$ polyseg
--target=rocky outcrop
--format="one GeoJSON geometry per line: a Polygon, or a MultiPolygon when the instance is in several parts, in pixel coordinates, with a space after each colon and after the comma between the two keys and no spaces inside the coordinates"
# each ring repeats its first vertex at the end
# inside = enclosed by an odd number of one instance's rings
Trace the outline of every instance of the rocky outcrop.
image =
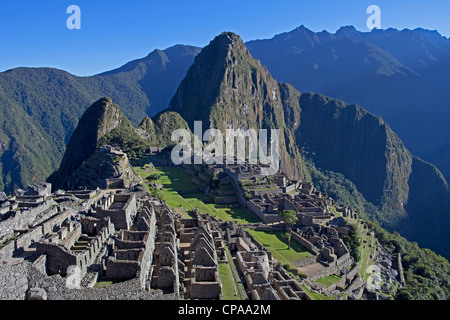
{"type": "Polygon", "coordinates": [[[92,190],[97,188],[108,188],[108,181],[113,179],[118,180],[123,180],[124,187],[128,187],[140,183],[141,179],[135,172],[133,168],[130,164],[126,154],[109,146],[103,146],[96,150],[92,156],[90,157],[66,179],[66,186],[71,190],[75,190],[86,187],[87,189],[92,190]]]}
{"type": "Polygon", "coordinates": [[[147,117],[142,121],[140,125],[137,129],[137,133],[143,138],[149,141],[151,146],[161,147],[165,147],[170,146],[176,143],[171,141],[171,136],[173,131],[179,129],[184,129],[189,130],[189,126],[179,113],[170,111],[160,113],[152,118],[147,117]]]}
{"type": "MultiPolygon", "coordinates": [[[[105,97],[93,104],[82,116],[72,136],[59,169],[49,180],[58,188],[68,189],[73,183],[70,177],[73,177],[76,170],[85,164],[84,169],[90,168],[94,170],[102,170],[94,166],[89,167],[89,159],[95,154],[99,147],[109,144],[119,148],[126,153],[133,155],[137,153],[144,153],[148,146],[148,142],[140,137],[136,132],[135,128],[130,122],[122,113],[117,105],[110,98],[105,97]]],[[[90,161],[95,164],[101,164],[103,160],[99,154],[90,161]]],[[[87,177],[96,179],[102,173],[98,173],[95,177],[87,177]]],[[[115,175],[111,172],[107,172],[105,176],[111,175],[115,175]]],[[[110,165],[105,171],[112,170],[110,165]]]]}

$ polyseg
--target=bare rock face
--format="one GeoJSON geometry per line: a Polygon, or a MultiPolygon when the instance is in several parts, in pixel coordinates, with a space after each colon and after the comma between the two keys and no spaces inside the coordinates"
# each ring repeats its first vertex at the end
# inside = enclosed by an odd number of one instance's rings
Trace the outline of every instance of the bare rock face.
{"type": "Polygon", "coordinates": [[[128,187],[142,182],[140,177],[135,172],[129,161],[128,157],[125,153],[113,148],[110,146],[102,146],[78,168],[65,178],[67,188],[74,190],[82,188],[86,188],[90,190],[96,189],[98,187],[103,189],[108,188],[108,180],[115,180],[119,179],[123,180],[123,186],[128,187]]]}

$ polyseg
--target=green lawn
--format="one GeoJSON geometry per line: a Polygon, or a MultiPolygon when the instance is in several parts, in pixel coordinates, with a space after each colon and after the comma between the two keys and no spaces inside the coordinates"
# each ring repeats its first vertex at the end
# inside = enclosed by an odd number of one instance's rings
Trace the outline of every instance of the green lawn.
{"type": "Polygon", "coordinates": [[[228,263],[219,263],[219,272],[221,280],[222,286],[222,292],[224,300],[245,300],[247,296],[243,285],[239,277],[230,252],[227,246],[225,249],[228,263]]]}
{"type": "Polygon", "coordinates": [[[232,272],[228,263],[219,263],[219,274],[221,281],[222,285],[222,289],[223,299],[226,300],[235,300],[236,298],[235,287],[232,272]]]}
{"type": "Polygon", "coordinates": [[[328,287],[329,286],[337,282],[342,278],[336,275],[330,275],[325,277],[317,279],[316,282],[319,283],[320,283],[328,287]]]}
{"type": "Polygon", "coordinates": [[[127,280],[128,279],[109,279],[103,278],[96,282],[96,283],[94,286],[95,289],[106,287],[115,284],[123,282],[127,280]]]}
{"type": "Polygon", "coordinates": [[[192,176],[176,167],[156,167],[156,171],[150,172],[145,172],[143,167],[135,167],[135,171],[143,178],[145,183],[148,183],[147,177],[151,174],[158,174],[162,177],[155,182],[163,186],[163,190],[158,191],[160,198],[165,201],[171,208],[187,217],[187,215],[184,209],[188,210],[197,209],[202,213],[208,213],[217,217],[225,221],[232,220],[239,224],[256,223],[260,221],[240,208],[222,208],[214,203],[212,198],[199,191],[199,186],[192,182],[192,176]]]}
{"type": "Polygon", "coordinates": [[[367,230],[363,230],[362,240],[362,244],[360,248],[361,256],[361,262],[360,273],[364,280],[367,280],[370,275],[366,272],[368,267],[372,264],[372,259],[369,257],[374,254],[375,250],[375,246],[370,247],[371,242],[373,237],[371,236],[366,235],[367,230]],[[366,241],[366,243],[363,242],[366,241]]]}
{"type": "Polygon", "coordinates": [[[335,217],[341,217],[342,215],[341,213],[337,211],[335,206],[332,206],[330,209],[331,212],[335,214],[335,217]]]}
{"type": "Polygon", "coordinates": [[[312,292],[307,286],[301,285],[300,285],[303,290],[313,299],[311,300],[331,300],[331,298],[323,294],[312,292]]]}
{"type": "Polygon", "coordinates": [[[288,249],[288,243],[285,237],[285,233],[281,231],[273,232],[257,231],[249,229],[246,229],[252,236],[272,253],[273,257],[279,261],[280,263],[285,264],[304,259],[310,257],[312,254],[303,246],[293,239],[291,241],[291,247],[292,248],[288,249]]]}
{"type": "Polygon", "coordinates": [[[243,300],[239,295],[239,290],[238,285],[235,281],[233,276],[233,272],[229,263],[219,263],[219,275],[221,280],[222,288],[223,300],[243,300]]]}

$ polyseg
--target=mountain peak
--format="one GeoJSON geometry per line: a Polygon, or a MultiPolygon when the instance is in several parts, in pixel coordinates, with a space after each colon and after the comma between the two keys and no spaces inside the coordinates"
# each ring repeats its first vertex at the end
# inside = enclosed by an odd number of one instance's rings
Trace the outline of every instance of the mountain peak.
{"type": "Polygon", "coordinates": [[[242,41],[241,37],[235,33],[234,32],[226,31],[224,33],[223,31],[220,35],[216,36],[214,40],[212,41],[219,39],[224,38],[222,39],[227,39],[231,42],[236,41],[242,41]]]}
{"type": "MultiPolygon", "coordinates": [[[[212,40],[198,55],[179,87],[169,106],[168,110],[178,112],[187,121],[190,126],[193,125],[193,121],[201,120],[208,123],[210,119],[206,111],[228,99],[232,96],[232,92],[240,92],[248,83],[249,87],[253,81],[265,77],[267,72],[258,61],[253,58],[239,35],[232,32],[223,32],[212,40]],[[260,77],[261,73],[265,75],[260,77]]],[[[249,88],[247,90],[255,90],[255,84],[253,84],[253,89],[249,88]]]]}
{"type": "Polygon", "coordinates": [[[224,51],[229,51],[230,49],[241,48],[246,48],[244,43],[240,36],[232,32],[224,32],[214,38],[206,48],[212,48],[215,50],[224,51]]]}
{"type": "Polygon", "coordinates": [[[348,36],[353,35],[358,33],[358,32],[355,27],[351,25],[346,25],[348,26],[343,26],[336,31],[335,35],[340,36],[348,36]]]}
{"type": "Polygon", "coordinates": [[[110,144],[115,144],[125,152],[128,152],[127,148],[130,144],[135,148],[140,147],[146,143],[138,136],[129,120],[123,114],[120,110],[119,106],[113,102],[111,98],[107,97],[103,97],[91,105],[84,113],[80,119],[77,126],[72,135],[61,163],[60,167],[53,183],[58,186],[64,186],[65,180],[90,157],[101,145],[110,144]],[[126,142],[133,141],[131,143],[126,142]]]}
{"type": "Polygon", "coordinates": [[[314,32],[303,25],[300,26],[293,30],[294,31],[301,32],[305,32],[312,33],[314,32]]]}

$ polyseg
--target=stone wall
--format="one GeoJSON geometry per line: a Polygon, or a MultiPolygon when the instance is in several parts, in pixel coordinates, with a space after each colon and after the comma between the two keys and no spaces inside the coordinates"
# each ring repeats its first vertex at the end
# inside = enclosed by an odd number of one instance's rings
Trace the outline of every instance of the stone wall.
{"type": "Polygon", "coordinates": [[[76,254],[72,253],[64,247],[60,245],[51,243],[39,242],[36,247],[36,255],[47,255],[46,262],[47,270],[47,274],[51,275],[58,274],[65,276],[67,271],[67,268],[72,265],[78,265],[81,259],[78,259],[76,254]]]}
{"type": "Polygon", "coordinates": [[[39,206],[35,208],[30,208],[25,210],[14,211],[12,215],[8,219],[1,221],[0,226],[0,240],[10,237],[14,234],[14,230],[27,230],[30,226],[33,227],[52,217],[58,213],[57,203],[49,200],[45,202],[39,206]]]}
{"type": "Polygon", "coordinates": [[[296,232],[292,232],[292,238],[298,242],[308,250],[313,252],[317,254],[319,253],[319,250],[310,242],[301,236],[297,233],[296,232]]]}
{"type": "Polygon", "coordinates": [[[221,293],[221,285],[219,279],[218,271],[217,267],[205,267],[195,266],[192,271],[193,275],[191,279],[189,291],[189,299],[218,299],[221,293]]]}
{"type": "Polygon", "coordinates": [[[112,195],[112,203],[109,198],[105,199],[106,203],[100,203],[95,214],[95,217],[100,218],[110,217],[112,222],[117,230],[122,229],[128,230],[131,227],[133,218],[137,215],[137,207],[136,196],[132,194],[124,194],[122,195],[112,195]],[[122,205],[121,207],[115,208],[118,204],[122,205]]]}
{"type": "Polygon", "coordinates": [[[270,214],[265,213],[261,210],[264,210],[251,201],[247,201],[247,207],[251,213],[252,213],[265,223],[267,224],[272,223],[281,222],[282,220],[280,216],[276,213],[270,214]]]}
{"type": "Polygon", "coordinates": [[[78,252],[72,252],[71,247],[81,234],[82,230],[82,226],[77,228],[71,232],[70,237],[62,240],[61,243],[51,243],[45,240],[42,240],[36,243],[36,255],[46,255],[46,267],[48,274],[60,274],[64,276],[66,275],[68,267],[74,265],[79,267],[81,271],[81,277],[85,274],[88,266],[94,262],[103,245],[114,231],[114,227],[108,218],[106,221],[101,221],[97,219],[87,218],[82,217],[82,225],[97,224],[102,227],[95,236],[95,237],[90,240],[85,250],[78,252]]]}
{"type": "Polygon", "coordinates": [[[129,279],[135,278],[137,274],[139,268],[139,264],[137,260],[120,260],[116,258],[112,260],[110,256],[106,263],[107,270],[106,271],[106,275],[108,278],[129,279]]]}
{"type": "Polygon", "coordinates": [[[119,278],[124,279],[137,278],[142,288],[148,287],[147,283],[153,260],[153,256],[155,248],[156,226],[156,219],[155,212],[148,200],[143,206],[149,210],[140,213],[145,214],[145,218],[143,215],[139,216],[146,219],[147,230],[143,231],[135,231],[121,230],[120,234],[115,241],[115,249],[112,256],[108,258],[106,264],[107,268],[106,273],[107,277],[112,278],[119,278]]]}
{"type": "Polygon", "coordinates": [[[234,203],[238,202],[238,198],[234,194],[232,195],[220,196],[212,195],[213,198],[215,203],[218,204],[227,204],[234,203]]]}
{"type": "Polygon", "coordinates": [[[67,211],[63,212],[56,216],[53,215],[57,213],[57,209],[55,207],[54,211],[52,210],[51,218],[50,218],[36,226],[28,232],[22,234],[16,238],[0,250],[0,261],[12,258],[15,252],[21,251],[28,248],[32,244],[41,240],[42,236],[47,233],[51,232],[54,226],[60,226],[64,220],[70,217],[72,211],[67,211]]]}
{"type": "Polygon", "coordinates": [[[232,185],[235,191],[235,193],[238,198],[240,204],[242,208],[246,208],[247,206],[247,202],[244,196],[244,194],[242,188],[239,187],[239,181],[238,181],[236,176],[229,168],[225,167],[224,170],[227,175],[230,179],[232,185]]]}
{"type": "MultiPolygon", "coordinates": [[[[336,263],[332,264],[327,267],[325,267],[323,272],[312,275],[307,278],[311,281],[314,281],[320,278],[322,278],[328,276],[332,274],[336,274],[338,275],[343,273],[348,274],[348,270],[352,267],[353,261],[349,254],[346,254],[341,257],[337,259],[336,263]]],[[[358,272],[358,268],[356,269],[353,268],[350,273],[349,278],[353,278],[354,274],[358,272]]]]}
{"type": "Polygon", "coordinates": [[[317,262],[317,255],[315,255],[304,259],[292,262],[291,263],[294,267],[298,267],[297,268],[306,266],[317,262]]]}

